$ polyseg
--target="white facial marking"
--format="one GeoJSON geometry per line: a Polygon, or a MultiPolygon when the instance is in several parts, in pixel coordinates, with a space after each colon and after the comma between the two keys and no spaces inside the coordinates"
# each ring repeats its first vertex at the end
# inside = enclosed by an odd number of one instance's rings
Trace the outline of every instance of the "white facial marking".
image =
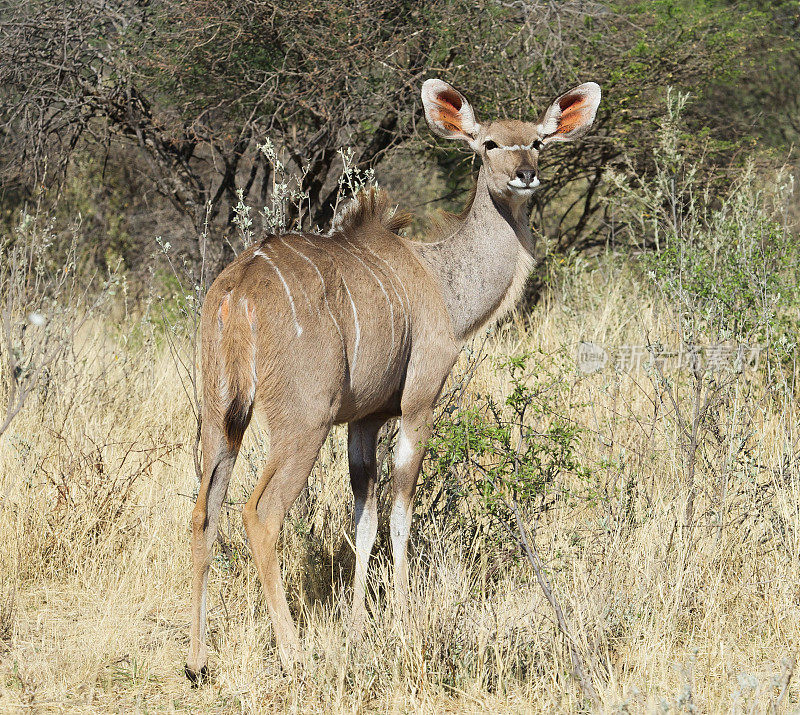
{"type": "Polygon", "coordinates": [[[260,250],[257,249],[254,253],[254,255],[264,258],[276,272],[283,286],[289,301],[293,319],[296,329],[298,337],[302,334],[303,330],[298,320],[294,301],[288,285],[281,272],[273,260],[260,250]]]}
{"type": "Polygon", "coordinates": [[[358,350],[360,341],[361,333],[356,307],[350,291],[343,277],[342,279],[342,283],[349,298],[353,314],[355,330],[355,339],[351,369],[351,374],[355,371],[358,355],[358,350]]]}
{"type": "Polygon", "coordinates": [[[538,177],[534,177],[533,181],[529,184],[524,183],[519,177],[515,177],[515,178],[508,182],[508,186],[517,189],[527,190],[531,190],[539,186],[540,184],[538,177]]]}
{"type": "Polygon", "coordinates": [[[511,146],[498,144],[494,149],[509,151],[528,151],[532,150],[536,148],[536,144],[540,142],[540,140],[536,140],[526,145],[515,145],[511,146]]]}

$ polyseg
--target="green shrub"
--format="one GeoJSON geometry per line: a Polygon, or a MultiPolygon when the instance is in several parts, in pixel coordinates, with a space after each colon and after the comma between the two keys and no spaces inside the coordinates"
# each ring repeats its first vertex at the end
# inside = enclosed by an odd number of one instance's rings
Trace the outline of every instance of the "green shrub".
{"type": "Polygon", "coordinates": [[[517,504],[526,521],[558,500],[569,496],[560,477],[567,474],[588,479],[590,472],[577,455],[583,429],[567,417],[574,374],[571,363],[563,354],[524,353],[495,359],[495,373],[508,383],[507,393],[503,398],[481,390],[463,407],[446,402],[438,417],[434,433],[429,442],[421,499],[429,514],[435,516],[438,529],[464,531],[495,546],[508,545],[508,528],[516,529],[513,506],[517,504]]]}

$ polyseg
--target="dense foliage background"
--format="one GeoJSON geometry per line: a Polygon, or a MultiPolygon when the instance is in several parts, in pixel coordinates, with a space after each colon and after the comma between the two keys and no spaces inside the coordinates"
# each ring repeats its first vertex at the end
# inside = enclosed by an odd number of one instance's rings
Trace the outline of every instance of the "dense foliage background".
{"type": "Polygon", "coordinates": [[[258,208],[268,204],[276,183],[272,165],[257,146],[269,137],[291,173],[301,175],[308,209],[302,219],[306,228],[329,223],[342,164],[338,149],[350,146],[358,169],[372,167],[400,204],[424,213],[433,203],[456,207],[468,189],[473,166],[463,150],[433,140],[422,120],[418,88],[425,78],[439,75],[462,89],[477,107],[479,117],[536,118],[551,97],[577,82],[593,80],[603,85],[604,99],[595,129],[588,141],[548,152],[534,219],[557,251],[601,245],[608,241],[612,222],[603,195],[603,172],[631,157],[641,171],[649,171],[666,87],[691,92],[687,122],[694,148],[708,155],[707,171],[720,166],[735,172],[746,158],[782,162],[792,157],[798,133],[798,12],[796,3],[779,1],[679,0],[589,2],[428,0],[424,2],[221,0],[116,0],[100,3],[42,0],[3,0],[0,15],[0,217],[12,227],[24,207],[43,207],[65,224],[80,217],[86,242],[80,252],[85,261],[103,267],[120,260],[134,274],[147,265],[154,234],[162,235],[194,262],[201,258],[197,237],[210,222],[214,263],[219,266],[233,255],[228,241],[240,190],[244,201],[258,208]]]}

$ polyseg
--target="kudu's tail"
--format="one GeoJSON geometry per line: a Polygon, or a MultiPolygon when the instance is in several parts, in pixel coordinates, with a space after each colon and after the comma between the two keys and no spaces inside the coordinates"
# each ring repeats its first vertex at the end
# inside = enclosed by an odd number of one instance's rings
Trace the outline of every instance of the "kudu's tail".
{"type": "Polygon", "coordinates": [[[235,300],[229,295],[223,302],[220,308],[220,320],[222,324],[221,347],[221,398],[224,411],[223,426],[229,447],[237,451],[252,415],[257,382],[256,367],[256,351],[254,331],[255,325],[255,313],[251,304],[243,297],[235,300]]]}

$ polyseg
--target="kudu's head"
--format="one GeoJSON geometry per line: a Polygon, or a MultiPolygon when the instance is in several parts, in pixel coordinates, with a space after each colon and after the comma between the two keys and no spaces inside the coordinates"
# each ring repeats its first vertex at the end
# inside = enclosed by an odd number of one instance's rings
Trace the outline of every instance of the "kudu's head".
{"type": "Polygon", "coordinates": [[[480,124],[476,119],[472,108],[464,96],[449,84],[439,79],[428,79],[422,85],[422,98],[426,119],[432,131],[439,136],[465,141],[482,159],[489,191],[495,199],[512,205],[521,203],[529,199],[540,184],[538,173],[538,159],[540,151],[548,144],[555,141],[570,141],[584,134],[592,124],[601,98],[601,89],[596,83],[590,82],[579,85],[557,98],[543,113],[537,122],[532,123],[515,120],[498,120],[480,124]]]}

